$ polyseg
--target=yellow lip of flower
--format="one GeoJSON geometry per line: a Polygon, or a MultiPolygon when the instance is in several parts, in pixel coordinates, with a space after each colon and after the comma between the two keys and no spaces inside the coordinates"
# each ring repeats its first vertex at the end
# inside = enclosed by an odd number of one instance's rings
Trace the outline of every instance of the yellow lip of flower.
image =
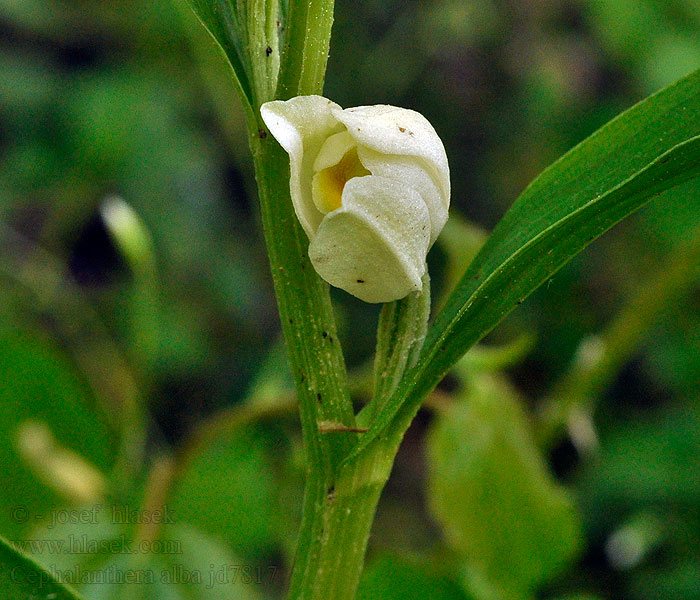
{"type": "Polygon", "coordinates": [[[342,206],[342,194],[346,184],[351,178],[367,176],[372,174],[364,166],[358,157],[357,148],[353,147],[346,152],[337,164],[318,171],[314,176],[312,184],[312,191],[314,203],[320,212],[326,214],[337,209],[342,206]]]}
{"type": "Polygon", "coordinates": [[[389,302],[421,289],[427,253],[447,219],[450,194],[449,168],[444,148],[434,129],[424,117],[415,111],[384,105],[368,106],[344,109],[322,96],[299,96],[286,101],[272,101],[261,106],[261,115],[270,132],[290,156],[290,194],[298,218],[309,238],[308,257],[323,280],[368,302],[389,302]]]}

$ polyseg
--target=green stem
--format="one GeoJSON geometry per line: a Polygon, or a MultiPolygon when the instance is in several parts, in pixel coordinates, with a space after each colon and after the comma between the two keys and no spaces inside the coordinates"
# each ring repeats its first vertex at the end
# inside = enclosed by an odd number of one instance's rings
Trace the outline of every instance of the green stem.
{"type": "Polygon", "coordinates": [[[333,0],[290,0],[286,34],[277,88],[277,98],[288,99],[297,95],[318,94],[322,92],[330,43],[330,36],[333,19],[334,5],[333,0]]]}
{"type": "Polygon", "coordinates": [[[377,345],[374,368],[374,387],[371,401],[358,416],[358,425],[369,426],[399,384],[405,371],[416,364],[425,339],[430,311],[430,280],[427,269],[422,279],[423,287],[421,291],[412,293],[400,300],[384,304],[379,319],[377,334],[377,345]]]}
{"type": "MultiPolygon", "coordinates": [[[[355,419],[348,391],[345,367],[335,327],[328,286],[316,274],[307,256],[308,241],[296,218],[289,195],[289,174],[288,157],[270,136],[259,136],[257,125],[251,139],[261,203],[262,219],[283,329],[298,396],[307,462],[306,485],[301,524],[289,593],[289,599],[351,600],[355,594],[363,564],[366,546],[380,493],[390,473],[399,438],[381,439],[355,460],[343,462],[357,442],[357,432],[341,430],[322,432],[318,424],[324,422],[355,428],[355,419]]],[[[427,316],[426,309],[419,311],[423,322],[427,316]]]]}
{"type": "MultiPolygon", "coordinates": [[[[257,134],[264,126],[259,124],[251,135],[251,140],[261,205],[262,219],[282,326],[298,397],[307,463],[307,477],[302,520],[290,590],[290,598],[311,598],[320,589],[326,599],[325,587],[318,583],[324,572],[322,557],[331,550],[336,553],[344,535],[335,527],[340,521],[332,519],[333,527],[328,527],[328,496],[337,485],[338,466],[354,445],[358,434],[350,432],[321,433],[318,424],[325,421],[354,428],[355,420],[347,386],[345,366],[336,330],[328,287],[316,274],[307,256],[308,241],[296,218],[289,194],[289,163],[287,155],[271,137],[257,134]]],[[[344,564],[338,573],[346,573],[344,564]]]]}
{"type": "Polygon", "coordinates": [[[352,600],[355,596],[363,566],[368,539],[381,492],[389,476],[398,444],[375,446],[372,452],[364,453],[360,459],[347,464],[338,472],[333,485],[316,489],[313,501],[310,494],[304,508],[304,516],[320,538],[319,544],[298,553],[289,593],[289,599],[320,600],[352,600]]]}
{"type": "Polygon", "coordinates": [[[334,469],[354,442],[353,436],[325,437],[320,434],[317,423],[321,421],[337,422],[353,428],[355,419],[348,391],[345,365],[338,339],[328,285],[319,278],[307,256],[308,241],[294,213],[289,192],[289,160],[287,155],[269,135],[261,137],[256,133],[251,142],[253,152],[261,206],[262,220],[281,322],[298,394],[308,460],[325,463],[327,469],[334,469]]]}
{"type": "MultiPolygon", "coordinates": [[[[355,418],[348,390],[346,370],[336,331],[328,286],[316,274],[307,256],[308,241],[295,215],[289,193],[289,163],[287,155],[271,137],[258,116],[258,121],[248,123],[260,198],[263,225],[284,334],[298,395],[307,462],[307,475],[302,517],[289,593],[289,599],[352,600],[358,584],[370,530],[379,496],[390,472],[397,443],[385,448],[381,443],[358,459],[340,466],[357,443],[358,434],[342,428],[355,428],[355,418]],[[321,422],[340,425],[323,433],[319,427],[321,422]]],[[[286,34],[276,97],[284,99],[297,95],[316,94],[322,92],[333,17],[333,0],[290,0],[286,34]]]]}

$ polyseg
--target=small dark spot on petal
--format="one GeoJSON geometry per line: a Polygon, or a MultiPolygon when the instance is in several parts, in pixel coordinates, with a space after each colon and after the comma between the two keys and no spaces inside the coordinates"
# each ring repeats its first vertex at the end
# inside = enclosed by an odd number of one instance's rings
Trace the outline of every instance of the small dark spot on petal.
{"type": "Polygon", "coordinates": [[[399,131],[403,133],[404,132],[407,130],[403,127],[399,126],[399,131]]]}

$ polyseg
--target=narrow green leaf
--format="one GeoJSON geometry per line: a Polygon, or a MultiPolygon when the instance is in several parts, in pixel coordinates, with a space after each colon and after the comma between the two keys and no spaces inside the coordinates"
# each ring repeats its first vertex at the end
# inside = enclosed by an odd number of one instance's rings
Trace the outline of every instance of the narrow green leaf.
{"type": "Polygon", "coordinates": [[[279,30],[284,26],[280,16],[286,12],[286,0],[187,0],[190,7],[223,51],[233,70],[238,90],[247,108],[255,107],[274,98],[280,62],[279,30]]]}
{"type": "Polygon", "coordinates": [[[508,598],[512,600],[530,598],[535,589],[561,570],[579,549],[580,525],[576,510],[566,492],[553,480],[536,448],[524,413],[512,391],[499,381],[481,376],[467,396],[447,410],[437,421],[428,439],[429,480],[428,499],[431,509],[442,526],[448,543],[466,559],[466,579],[469,590],[478,598],[508,598]]]}
{"type": "Polygon", "coordinates": [[[406,376],[403,382],[355,451],[361,451],[388,428],[397,436],[407,427],[422,401],[463,354],[492,329],[525,298],[569,260],[607,230],[660,193],[697,176],[700,168],[700,70],[645,100],[613,120],[552,165],[527,188],[501,221],[464,276],[429,332],[420,362],[406,376]]]}
{"type": "Polygon", "coordinates": [[[50,573],[31,559],[17,550],[8,542],[0,537],[0,596],[5,600],[26,600],[30,598],[49,600],[80,600],[79,596],[73,590],[57,581],[50,573]]]}
{"type": "Polygon", "coordinates": [[[237,11],[234,8],[233,3],[226,0],[186,0],[195,14],[225,54],[235,74],[235,82],[242,99],[246,101],[250,107],[253,103],[252,83],[250,79],[250,67],[244,47],[244,30],[237,11]]]}

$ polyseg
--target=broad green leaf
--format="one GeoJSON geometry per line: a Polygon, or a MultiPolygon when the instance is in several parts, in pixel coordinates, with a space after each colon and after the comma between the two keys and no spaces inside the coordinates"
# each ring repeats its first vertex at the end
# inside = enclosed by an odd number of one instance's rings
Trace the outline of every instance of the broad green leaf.
{"type": "Polygon", "coordinates": [[[0,511],[0,531],[13,538],[25,531],[28,524],[35,524],[37,519],[45,517],[60,503],[64,501],[54,489],[49,489],[26,455],[21,450],[21,433],[28,422],[38,423],[47,428],[58,445],[75,452],[106,474],[112,467],[116,444],[103,415],[96,411],[89,391],[64,354],[50,341],[25,328],[10,329],[6,322],[0,324],[0,422],[3,434],[0,438],[0,462],[3,466],[0,476],[0,505],[8,509],[0,511]]]}
{"type": "Polygon", "coordinates": [[[421,402],[463,354],[490,331],[514,308],[569,260],[607,230],[660,193],[697,176],[700,169],[700,70],[654,95],[622,114],[577,146],[540,175],[523,193],[500,222],[467,271],[429,332],[420,362],[409,373],[368,433],[364,436],[356,452],[367,446],[389,426],[395,436],[407,427],[421,402]]]}
{"type": "Polygon", "coordinates": [[[67,523],[51,524],[35,531],[30,539],[18,543],[62,581],[78,588],[85,600],[257,600],[263,585],[274,584],[276,570],[261,564],[243,561],[217,540],[180,521],[179,515],[166,504],[162,528],[153,539],[137,537],[139,527],[134,524],[140,513],[131,506],[105,503],[65,510],[73,517],[67,523]]]}
{"type": "Polygon", "coordinates": [[[262,429],[244,421],[232,430],[225,430],[195,457],[191,461],[177,483],[170,504],[180,519],[194,524],[208,534],[215,535],[226,541],[235,551],[250,557],[258,557],[276,550],[281,537],[278,510],[278,494],[274,460],[275,446],[280,443],[262,429]]]}
{"type": "Polygon", "coordinates": [[[390,554],[384,554],[371,563],[363,572],[357,594],[357,600],[468,600],[467,596],[457,583],[448,577],[446,573],[433,568],[424,561],[390,554]]]}
{"type": "Polygon", "coordinates": [[[428,499],[433,513],[442,526],[448,543],[466,559],[466,583],[476,598],[528,598],[536,588],[562,569],[579,549],[580,527],[578,514],[566,492],[554,482],[534,444],[525,415],[512,391],[501,383],[482,376],[469,395],[441,415],[428,439],[429,474],[428,499]]]}
{"type": "Polygon", "coordinates": [[[259,407],[266,406],[272,408],[279,406],[283,398],[290,397],[294,394],[294,381],[290,369],[286,350],[283,339],[279,338],[271,347],[250,386],[245,405],[259,407]]]}
{"type": "Polygon", "coordinates": [[[80,600],[80,596],[70,588],[60,583],[47,571],[15,548],[4,539],[0,537],[0,596],[5,600],[26,600],[30,598],[40,600],[80,600]]]}
{"type": "MultiPolygon", "coordinates": [[[[183,589],[182,595],[183,599],[212,600],[260,600],[265,586],[273,587],[280,575],[274,566],[242,560],[214,538],[205,535],[196,529],[177,523],[165,539],[181,544],[183,551],[181,555],[173,554],[163,556],[168,572],[173,574],[172,580],[183,589]],[[189,581],[178,581],[181,564],[186,565],[191,574],[200,574],[201,578],[190,577],[189,581]]],[[[167,581],[161,578],[161,584],[172,587],[167,581]]],[[[160,600],[161,596],[157,595],[153,599],[160,600]]]]}

